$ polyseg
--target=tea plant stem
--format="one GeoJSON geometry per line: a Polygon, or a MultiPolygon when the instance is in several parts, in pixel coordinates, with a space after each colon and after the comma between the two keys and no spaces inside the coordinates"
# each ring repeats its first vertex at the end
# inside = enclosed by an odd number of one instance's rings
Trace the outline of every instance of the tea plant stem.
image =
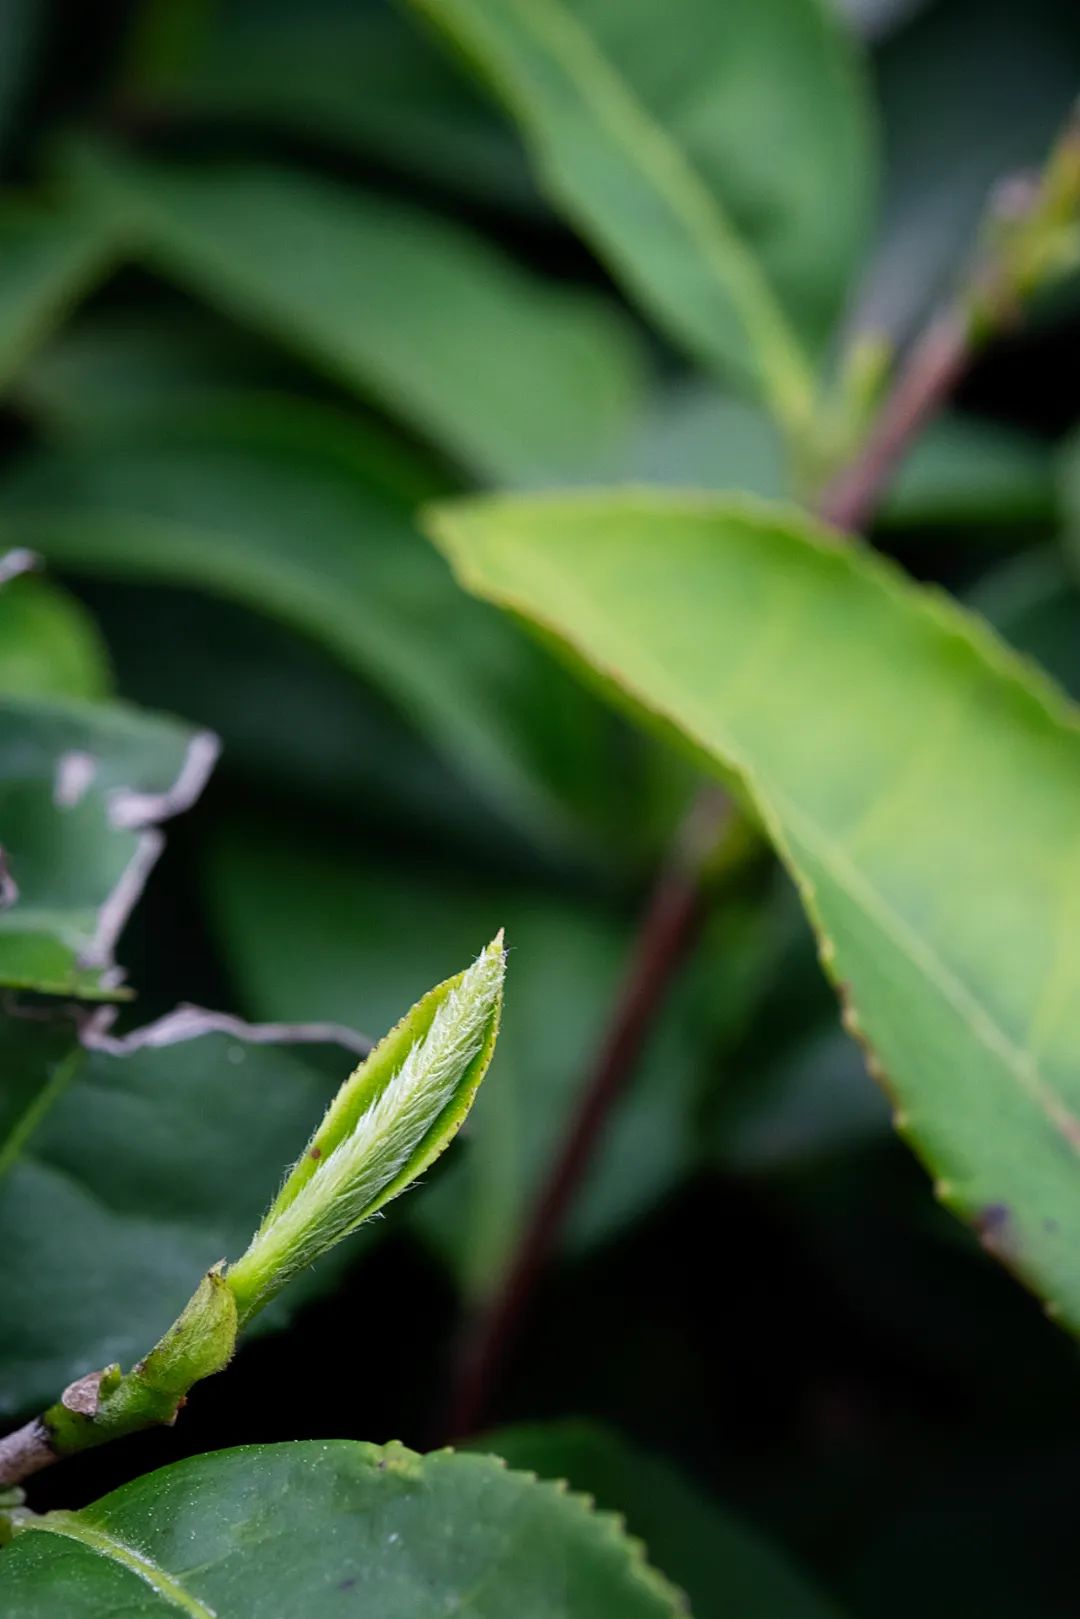
{"type": "Polygon", "coordinates": [[[971,363],[973,353],[965,320],[955,311],[948,310],[933,320],[913,349],[864,446],[853,462],[827,487],[818,504],[819,515],[835,527],[849,533],[858,533],[868,527],[884,492],[912,445],[948,400],[971,363]]]}
{"type": "Polygon", "coordinates": [[[36,1418],[0,1439],[0,1490],[12,1486],[48,1466],[57,1459],[48,1434],[40,1418],[36,1418]]]}
{"type": "MultiPolygon", "coordinates": [[[[617,1102],[635,1072],[644,1047],[674,981],[692,951],[703,912],[702,871],[730,810],[725,796],[709,787],[697,796],[646,900],[600,1044],[564,1137],[496,1292],[467,1325],[458,1357],[446,1424],[446,1437],[459,1440],[482,1426],[490,1396],[537,1284],[558,1245],[566,1221],[617,1102]]],[[[861,455],[822,503],[822,515],[848,533],[871,513],[903,451],[942,403],[968,360],[956,351],[955,332],[941,329],[918,345],[923,354],[916,365],[915,354],[882,412],[882,421],[896,417],[887,437],[872,435],[861,455]]]]}
{"type": "Polygon", "coordinates": [[[819,515],[841,529],[857,533],[869,524],[882,496],[909,449],[948,400],[978,354],[989,342],[1020,323],[1026,304],[1043,286],[1080,262],[1080,110],[1076,110],[1068,122],[1040,175],[1007,178],[994,189],[980,256],[950,305],[940,312],[913,347],[858,454],[826,489],[818,504],[819,515]]]}
{"type": "MultiPolygon", "coordinates": [[[[726,799],[713,787],[698,796],[648,896],[596,1055],[563,1139],[497,1290],[467,1325],[458,1357],[446,1426],[449,1438],[467,1437],[483,1423],[490,1395],[536,1286],[560,1240],[565,1223],[614,1108],[634,1072],[670,988],[694,946],[703,909],[702,873],[730,811],[726,799]]],[[[857,453],[814,503],[819,516],[847,534],[867,528],[904,456],[946,403],[980,351],[994,337],[1019,322],[1025,302],[1079,256],[1077,238],[1080,207],[1080,114],[1074,113],[1039,177],[1007,181],[995,188],[983,254],[951,303],[934,317],[910,351],[857,453]]]]}
{"type": "Polygon", "coordinates": [[[730,802],[719,788],[707,788],[697,796],[673,843],[671,852],[649,894],[593,1065],[566,1134],[497,1293],[466,1335],[461,1352],[446,1426],[453,1437],[474,1431],[492,1382],[554,1248],[614,1106],[632,1074],[671,985],[691,950],[702,914],[702,873],[731,814],[730,802]]]}

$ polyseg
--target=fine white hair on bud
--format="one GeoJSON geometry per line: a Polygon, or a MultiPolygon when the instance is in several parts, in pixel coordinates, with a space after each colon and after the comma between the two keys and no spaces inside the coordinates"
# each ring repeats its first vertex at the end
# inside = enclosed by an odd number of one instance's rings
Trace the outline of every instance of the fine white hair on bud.
{"type": "MultiPolygon", "coordinates": [[[[288,1201],[291,1176],[241,1258],[225,1274],[237,1300],[241,1321],[246,1320],[295,1275],[359,1226],[383,1202],[406,1186],[393,1187],[453,1099],[464,1076],[492,1038],[506,970],[502,932],[468,969],[448,987],[425,1033],[410,1046],[395,1072],[325,1159],[310,1166],[313,1151],[299,1162],[309,1173],[288,1201]]],[[[461,1118],[455,1114],[445,1134],[417,1163],[414,1174],[420,1173],[452,1135],[461,1118]]],[[[364,1077],[365,1064],[347,1085],[364,1077]]],[[[368,1063],[379,1057],[378,1047],[368,1063]]]]}

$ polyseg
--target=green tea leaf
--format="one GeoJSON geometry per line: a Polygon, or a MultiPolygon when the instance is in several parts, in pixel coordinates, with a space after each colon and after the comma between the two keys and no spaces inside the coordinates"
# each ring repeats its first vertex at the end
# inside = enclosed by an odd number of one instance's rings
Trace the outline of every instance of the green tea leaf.
{"type": "Polygon", "coordinates": [[[222,739],[222,777],[266,799],[271,795],[309,813],[323,809],[347,815],[359,838],[412,831],[462,847],[484,848],[494,858],[520,858],[524,837],[484,796],[473,790],[458,764],[433,751],[422,733],[373,686],[364,686],[321,645],[252,610],[187,588],[171,589],[83,577],[79,582],[106,637],[119,686],[140,706],[163,712],[182,711],[222,739]],[[192,644],[201,648],[197,661],[189,656],[192,644]]]}
{"type": "Polygon", "coordinates": [[[159,117],[252,123],[327,143],[331,148],[375,157],[397,170],[520,212],[536,210],[538,202],[518,143],[494,110],[388,0],[308,0],[301,10],[290,0],[223,0],[205,12],[198,27],[182,29],[176,47],[160,48],[156,37],[169,27],[174,0],[152,0],[145,8],[124,92],[127,101],[150,106],[159,117]]]}
{"type": "Polygon", "coordinates": [[[114,221],[75,207],[52,211],[34,202],[19,200],[5,200],[0,208],[0,385],[7,385],[30,354],[46,339],[69,311],[111,267],[119,249],[114,221]]]}
{"type": "Polygon", "coordinates": [[[112,683],[105,647],[90,617],[72,597],[51,583],[24,575],[5,583],[0,591],[0,693],[8,695],[102,699],[108,695],[112,683]]]}
{"type": "MultiPolygon", "coordinates": [[[[856,1043],[835,1024],[835,1008],[800,931],[773,960],[763,991],[764,999],[784,1000],[787,1013],[779,1029],[766,1017],[734,1057],[734,1082],[718,1098],[715,1138],[717,1162],[735,1172],[765,1173],[837,1158],[889,1137],[890,1121],[886,1097],[866,1083],[865,1061],[856,1043]],[[808,1005],[802,986],[814,974],[819,988],[808,1005]]],[[[968,606],[982,613],[1014,648],[1035,660],[1074,695],[1080,695],[1080,590],[1071,583],[1060,558],[1047,550],[1025,553],[993,569],[965,599],[968,606]]]]}
{"type": "MultiPolygon", "coordinates": [[[[626,950],[625,926],[594,904],[509,884],[496,886],[428,867],[414,874],[337,849],[322,852],[245,831],[225,840],[210,865],[207,893],[222,950],[249,1013],[293,1017],[359,1018],[364,1027],[382,1027],[428,983],[446,973],[483,933],[504,921],[511,944],[513,985],[502,1019],[497,1080],[481,1090],[460,1147],[430,1186],[408,1203],[409,1216],[452,1268],[467,1294],[483,1294],[500,1273],[587,1072],[626,950]]],[[[609,1237],[656,1203],[696,1159],[694,1104],[712,1054],[712,1046],[739,1017],[756,938],[752,921],[735,916],[708,956],[716,970],[680,986],[628,1094],[618,1106],[569,1226],[567,1242],[577,1252],[609,1237]]]]}
{"type": "Polygon", "coordinates": [[[813,379],[793,326],[816,348],[831,330],[867,232],[873,147],[857,65],[839,24],[818,0],[669,0],[660,29],[650,0],[415,0],[416,5],[473,60],[523,128],[543,185],[629,289],[678,341],[708,365],[753,381],[782,421],[805,423],[812,408],[813,379]]]}
{"type": "Polygon", "coordinates": [[[483,240],[434,215],[298,171],[263,166],[166,169],[93,155],[83,154],[73,179],[85,204],[122,228],[136,253],[246,325],[263,328],[341,383],[374,400],[481,478],[504,482],[588,466],[590,454],[617,437],[638,393],[637,351],[617,313],[591,295],[534,280],[483,240]]]}
{"type": "MultiPolygon", "coordinates": [[[[66,1026],[12,1017],[0,1022],[5,1081],[0,1101],[0,1280],[5,1326],[0,1345],[0,1413],[11,1415],[48,1404],[74,1379],[117,1360],[127,1367],[159,1339],[187,1298],[196,1280],[223,1257],[242,1252],[283,1170],[318,1120],[335,1087],[314,1050],[301,1056],[251,1037],[268,1032],[183,1009],[113,1049],[85,1050],[66,1026]]],[[[281,1325],[302,1299],[329,1282],[344,1262],[338,1253],[271,1307],[259,1325],[281,1325]]],[[[339,1076],[348,1055],[334,1048],[339,1076]]]]}
{"type": "Polygon", "coordinates": [[[428,992],[361,1063],[342,1086],[286,1178],[243,1255],[229,1265],[225,1280],[235,1298],[241,1325],[296,1276],[410,1186],[446,1149],[470,1110],[493,1056],[502,1004],[505,955],[501,931],[471,966],[428,992]]]}
{"type": "Polygon", "coordinates": [[[0,527],[33,546],[53,564],[105,576],[187,584],[213,591],[279,619],[315,639],[350,671],[378,688],[412,729],[432,745],[452,774],[477,791],[505,824],[526,830],[547,849],[576,852],[588,842],[588,824],[611,798],[613,735],[609,717],[499,615],[463,597],[445,565],[415,531],[416,502],[448,486],[423,463],[351,416],[289,398],[256,398],[239,395],[203,399],[149,421],[144,433],[28,457],[0,481],[0,527]]]}
{"type": "Polygon", "coordinates": [[[1052,460],[1048,447],[1033,436],[988,420],[953,413],[945,415],[926,432],[905,462],[882,508],[882,524],[896,526],[940,525],[962,529],[965,525],[994,527],[1053,521],[1057,513],[1052,460]]]}
{"type": "Polygon", "coordinates": [[[417,1619],[424,1613],[494,1619],[675,1619],[682,1610],[679,1594],[646,1564],[641,1550],[612,1517],[594,1512],[586,1501],[524,1474],[509,1472],[496,1458],[439,1452],[422,1458],[401,1446],[334,1441],[251,1447],[197,1457],[145,1476],[77,1513],[55,1513],[26,1520],[12,1545],[0,1553],[0,1603],[11,1619],[128,1619],[172,1619],[178,1609],[196,1619],[274,1615],[274,1619],[371,1619],[417,1619]]]}
{"type": "Polygon", "coordinates": [[[269,391],[296,380],[298,369],[280,351],[204,309],[167,306],[165,310],[115,308],[107,305],[92,307],[71,320],[26,362],[11,388],[14,407],[35,424],[41,436],[52,443],[126,436],[184,405],[194,409],[222,393],[269,391]]]}
{"type": "Polygon", "coordinates": [[[433,524],[469,587],[535,620],[609,684],[739,778],[799,885],[828,970],[841,989],[849,1028],[866,1042],[897,1103],[897,1125],[936,1172],[938,1197],[978,1227],[986,1246],[1043,1295],[1053,1313],[1079,1329],[1080,1107],[1073,1056],[1080,959],[1073,948],[1080,870],[1073,858],[1080,764],[1075,712],[1038,672],[1007,651],[976,619],[901,578],[892,567],[787,508],[693,497],[632,495],[464,503],[435,515],[433,524]]]}
{"type": "Polygon", "coordinates": [[[0,698],[0,820],[7,877],[0,916],[0,985],[92,997],[112,995],[123,976],[114,961],[114,946],[162,846],[158,822],[188,807],[196,799],[217,756],[217,739],[173,721],[118,705],[5,695],[0,698]]]}
{"type": "Polygon", "coordinates": [[[696,1619],[838,1619],[839,1609],[815,1590],[808,1576],[800,1572],[780,1549],[720,1505],[664,1459],[634,1445],[612,1431],[582,1421],[501,1429],[479,1441],[476,1449],[492,1449],[515,1467],[532,1469],[542,1477],[567,1480],[573,1489],[586,1491],[601,1507],[624,1514],[630,1532],[644,1541],[652,1561],[685,1590],[696,1619]]]}

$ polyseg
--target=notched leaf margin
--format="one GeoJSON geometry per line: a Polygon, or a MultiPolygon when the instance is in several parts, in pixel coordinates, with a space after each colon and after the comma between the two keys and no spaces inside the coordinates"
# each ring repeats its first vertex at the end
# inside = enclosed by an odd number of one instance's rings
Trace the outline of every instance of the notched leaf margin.
{"type": "MultiPolygon", "coordinates": [[[[523,497],[492,495],[432,504],[421,510],[421,522],[464,588],[533,624],[580,668],[599,677],[665,730],[690,740],[702,756],[728,769],[740,784],[795,885],[814,934],[822,970],[840,1000],[842,1026],[860,1047],[870,1076],[882,1087],[891,1105],[893,1126],[930,1175],[935,1198],[977,1234],[983,1247],[1029,1290],[1037,1294],[1047,1317],[1080,1333],[1080,1320],[1068,1321],[1061,1303],[1040,1286],[1038,1275],[1025,1261],[1010,1209],[1008,1234],[986,1211],[1007,1206],[968,1198],[938,1168],[863,1024],[852,988],[837,968],[835,942],[824,923],[815,885],[794,858],[786,836],[756,772],[733,750],[723,756],[613,665],[594,656],[555,620],[536,610],[526,596],[501,585],[491,588],[452,535],[455,523],[475,509],[488,521],[503,506],[512,522],[515,508],[610,512],[621,504],[631,517],[645,513],[722,517],[771,533],[787,523],[806,544],[847,572],[872,570],[878,585],[896,600],[907,604],[982,667],[1017,688],[1045,720],[1074,739],[1080,737],[1080,714],[1061,687],[1037,662],[1004,643],[983,620],[965,612],[942,587],[914,583],[894,561],[789,502],[769,501],[741,492],[657,489],[646,485],[627,485],[614,490],[554,491],[523,497]]],[[[1080,1120],[1071,1114],[1065,1126],[1055,1119],[1072,1148],[1080,1155],[1080,1120]]]]}

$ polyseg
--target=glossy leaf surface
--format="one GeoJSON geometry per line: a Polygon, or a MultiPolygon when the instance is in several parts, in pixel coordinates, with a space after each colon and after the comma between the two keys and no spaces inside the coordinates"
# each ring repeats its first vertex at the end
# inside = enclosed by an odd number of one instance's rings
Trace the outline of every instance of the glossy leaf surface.
{"type": "Polygon", "coordinates": [[[113,1619],[121,1611],[132,1619],[171,1619],[178,1610],[196,1619],[270,1619],[372,1619],[419,1619],[420,1614],[457,1614],[475,1619],[583,1619],[673,1619],[682,1611],[679,1594],[653,1571],[613,1518],[593,1511],[586,1501],[526,1475],[508,1472],[496,1458],[438,1452],[423,1458],[395,1443],[384,1447],[339,1440],[253,1447],[198,1457],[142,1478],[78,1513],[45,1516],[0,1553],[0,1598],[9,1619],[113,1619]]]}
{"type": "MultiPolygon", "coordinates": [[[[46,1405],[73,1379],[117,1360],[125,1368],[157,1342],[208,1267],[243,1250],[287,1164],[317,1122],[339,1079],[355,1058],[335,1049],[313,1062],[279,1046],[253,1043],[236,1033],[215,1032],[118,1054],[82,1051],[62,1028],[10,1017],[1,1026],[5,1080],[0,1106],[0,1288],[5,1326],[0,1342],[0,1411],[9,1416],[46,1405]]],[[[287,1310],[335,1273],[325,1264],[288,1292],[287,1310]]],[[[271,1325],[285,1318],[278,1304],[263,1318],[271,1325]]]]}
{"type": "Polygon", "coordinates": [[[91,619],[74,599],[50,582],[24,575],[6,582],[0,590],[0,692],[11,695],[100,699],[109,694],[111,678],[106,651],[91,619]]]}
{"type": "Polygon", "coordinates": [[[1077,1089],[1080,879],[1075,832],[1080,801],[1080,740],[1075,711],[1035,669],[1014,657],[977,619],[905,580],[893,568],[786,508],[693,497],[630,495],[542,501],[488,501],[446,509],[432,522],[468,586],[538,622],[607,683],[740,779],[799,885],[852,1030],[864,1040],[897,1103],[897,1123],[938,1176],[937,1195],[979,1229],[987,1247],[1023,1276],[1073,1328],[1080,1328],[1080,1094],[1077,1089]]]}

